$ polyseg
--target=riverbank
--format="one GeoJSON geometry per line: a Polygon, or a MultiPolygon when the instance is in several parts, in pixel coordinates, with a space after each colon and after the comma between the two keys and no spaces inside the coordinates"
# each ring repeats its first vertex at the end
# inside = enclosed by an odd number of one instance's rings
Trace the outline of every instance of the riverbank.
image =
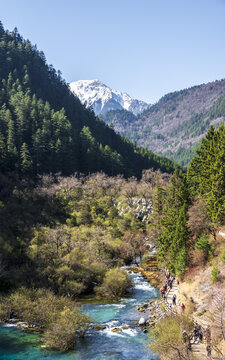
{"type": "Polygon", "coordinates": [[[165,276],[163,270],[159,267],[157,259],[157,255],[149,255],[143,263],[137,267],[132,267],[131,270],[137,273],[140,272],[144,279],[148,280],[150,284],[158,289],[160,289],[163,284],[164,284],[165,280],[165,276]]]}

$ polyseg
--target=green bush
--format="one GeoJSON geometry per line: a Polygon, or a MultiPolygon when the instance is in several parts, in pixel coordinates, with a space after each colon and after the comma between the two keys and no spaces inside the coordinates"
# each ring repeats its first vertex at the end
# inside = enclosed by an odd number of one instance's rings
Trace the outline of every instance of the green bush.
{"type": "Polygon", "coordinates": [[[117,268],[110,269],[106,274],[102,285],[98,287],[95,288],[96,293],[102,296],[108,297],[111,298],[117,298],[122,296],[126,294],[127,290],[131,287],[132,283],[126,271],[122,270],[121,269],[117,267],[117,268]]]}
{"type": "Polygon", "coordinates": [[[183,337],[182,335],[184,330],[188,332],[188,333],[192,330],[193,326],[192,322],[189,317],[184,315],[178,316],[169,316],[160,320],[156,325],[150,332],[150,342],[149,346],[152,351],[160,355],[160,358],[165,359],[171,358],[176,359],[186,359],[186,349],[183,343],[183,337]]]}
{"type": "Polygon", "coordinates": [[[217,265],[215,266],[214,267],[211,273],[211,280],[213,283],[220,280],[219,279],[220,270],[219,270],[217,265]]]}
{"type": "Polygon", "coordinates": [[[37,325],[41,329],[45,329],[53,323],[59,312],[63,310],[65,306],[74,306],[71,300],[67,298],[62,296],[58,297],[54,295],[51,291],[47,290],[29,290],[25,288],[21,288],[13,293],[7,298],[5,299],[10,309],[10,311],[14,313],[16,317],[26,322],[30,326],[37,325]]]}
{"type": "Polygon", "coordinates": [[[90,321],[88,316],[81,314],[77,308],[70,309],[66,307],[60,314],[50,328],[44,335],[44,340],[47,347],[62,351],[66,351],[74,348],[78,337],[83,337],[88,328],[90,321]]]}
{"type": "Polygon", "coordinates": [[[77,337],[84,336],[90,322],[90,320],[88,316],[81,313],[78,307],[68,298],[62,296],[58,297],[54,295],[51,291],[41,289],[39,290],[27,290],[26,288],[22,288],[8,296],[1,300],[0,305],[0,321],[6,321],[9,319],[11,312],[19,319],[24,321],[31,327],[35,325],[44,332],[44,340],[47,346],[59,350],[63,351],[74,348],[77,337]]]}

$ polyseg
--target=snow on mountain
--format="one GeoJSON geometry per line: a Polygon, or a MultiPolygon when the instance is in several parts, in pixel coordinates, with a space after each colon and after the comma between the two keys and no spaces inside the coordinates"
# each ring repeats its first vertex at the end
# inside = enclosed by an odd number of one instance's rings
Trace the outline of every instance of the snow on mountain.
{"type": "Polygon", "coordinates": [[[70,86],[71,91],[79,98],[81,102],[87,106],[91,106],[93,109],[96,115],[105,113],[110,110],[124,109],[129,111],[136,115],[140,113],[151,105],[140,100],[134,99],[126,93],[122,93],[118,91],[113,90],[98,80],[80,80],[71,83],[70,86]]]}

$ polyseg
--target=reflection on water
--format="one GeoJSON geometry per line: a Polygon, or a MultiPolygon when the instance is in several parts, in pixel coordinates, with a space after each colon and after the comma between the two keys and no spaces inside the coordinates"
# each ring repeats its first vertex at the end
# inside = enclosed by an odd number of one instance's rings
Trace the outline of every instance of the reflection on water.
{"type": "Polygon", "coordinates": [[[138,321],[142,315],[136,310],[136,306],[155,298],[158,296],[157,290],[150,286],[149,283],[138,274],[131,273],[135,288],[131,290],[130,296],[115,303],[93,304],[84,304],[83,311],[91,316],[92,320],[100,325],[103,325],[107,328],[100,330],[90,329],[85,338],[80,340],[76,347],[76,350],[64,353],[49,351],[40,347],[40,337],[37,335],[25,333],[12,326],[1,325],[0,330],[0,360],[34,360],[39,359],[51,360],[55,359],[64,360],[141,360],[157,359],[149,351],[146,345],[149,337],[133,324],[138,321]],[[119,329],[118,333],[112,331],[115,327],[119,329]]]}

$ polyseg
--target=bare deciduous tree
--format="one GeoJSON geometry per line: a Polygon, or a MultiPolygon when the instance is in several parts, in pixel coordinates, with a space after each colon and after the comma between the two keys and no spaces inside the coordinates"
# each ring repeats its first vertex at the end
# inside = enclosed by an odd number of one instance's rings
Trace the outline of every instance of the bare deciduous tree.
{"type": "Polygon", "coordinates": [[[187,224],[192,233],[194,237],[194,239],[196,239],[203,233],[211,233],[215,238],[215,233],[216,229],[208,217],[206,204],[205,203],[202,199],[195,199],[195,200],[193,204],[190,208],[188,212],[188,219],[189,217],[187,224]]]}

